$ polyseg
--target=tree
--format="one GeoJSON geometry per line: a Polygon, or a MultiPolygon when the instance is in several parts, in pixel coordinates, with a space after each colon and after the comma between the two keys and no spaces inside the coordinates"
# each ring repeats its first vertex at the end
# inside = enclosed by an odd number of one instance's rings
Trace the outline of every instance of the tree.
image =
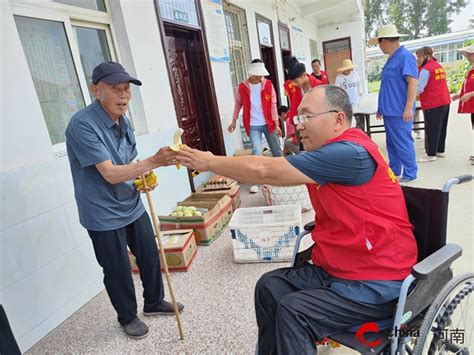
{"type": "Polygon", "coordinates": [[[422,32],[426,25],[427,0],[413,0],[407,3],[407,13],[409,32],[412,38],[420,38],[422,32]]]}
{"type": "Polygon", "coordinates": [[[379,26],[385,23],[392,23],[396,25],[400,33],[409,35],[402,39],[406,40],[420,38],[450,32],[449,26],[451,22],[450,18],[453,13],[458,13],[466,4],[467,0],[366,0],[365,15],[366,34],[367,38],[371,37],[379,26]]]}
{"type": "Polygon", "coordinates": [[[409,34],[410,30],[407,28],[408,22],[408,18],[409,20],[408,14],[404,5],[404,0],[392,0],[388,8],[388,18],[390,23],[394,24],[399,32],[405,34],[409,34]]]}
{"type": "Polygon", "coordinates": [[[365,26],[366,38],[369,39],[373,35],[375,31],[380,25],[384,23],[383,20],[384,5],[384,0],[366,0],[366,4],[364,13],[365,17],[365,26]]]}
{"type": "Polygon", "coordinates": [[[430,36],[441,34],[449,32],[449,14],[447,10],[447,1],[443,0],[431,0],[428,8],[427,15],[427,27],[428,31],[427,35],[430,36]]]}

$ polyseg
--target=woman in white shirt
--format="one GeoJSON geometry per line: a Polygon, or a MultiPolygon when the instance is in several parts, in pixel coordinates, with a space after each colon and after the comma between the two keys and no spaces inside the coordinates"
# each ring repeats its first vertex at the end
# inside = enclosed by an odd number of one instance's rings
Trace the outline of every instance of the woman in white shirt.
{"type": "Polygon", "coordinates": [[[342,67],[337,70],[338,74],[335,81],[335,85],[340,87],[346,91],[350,99],[350,101],[353,107],[357,105],[362,94],[362,88],[360,78],[357,72],[353,70],[356,67],[349,58],[342,61],[342,67]]]}

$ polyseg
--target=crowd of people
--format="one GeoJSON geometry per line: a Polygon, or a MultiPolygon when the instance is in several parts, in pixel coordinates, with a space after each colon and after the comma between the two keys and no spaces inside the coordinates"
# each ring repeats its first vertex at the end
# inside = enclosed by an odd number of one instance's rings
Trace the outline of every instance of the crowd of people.
{"type": "MultiPolygon", "coordinates": [[[[144,316],[174,313],[172,305],[165,300],[159,257],[149,217],[141,201],[140,192],[132,183],[133,179],[161,166],[180,164],[198,171],[211,171],[243,182],[284,186],[306,184],[315,211],[316,227],[311,234],[316,243],[311,262],[299,268],[281,268],[263,275],[257,283],[255,291],[255,310],[258,329],[258,354],[314,354],[317,340],[364,323],[391,318],[403,280],[410,272],[417,259],[417,249],[400,184],[417,179],[417,168],[412,132],[416,96],[419,95],[426,123],[426,154],[419,162],[429,162],[445,156],[445,143],[450,101],[444,70],[434,57],[431,48],[422,47],[415,58],[400,42],[401,35],[394,25],[384,25],[368,43],[378,45],[388,58],[383,70],[376,117],[384,120],[388,163],[377,146],[362,130],[352,127],[352,116],[362,92],[361,80],[351,59],[344,59],[332,86],[318,59],[312,61],[312,73],[308,74],[305,65],[293,57],[286,58],[285,69],[288,78],[284,86],[289,105],[277,107],[275,89],[261,60],[253,60],[248,69],[248,77],[236,88],[234,114],[227,131],[235,132],[241,109],[245,129],[252,146],[252,157],[227,157],[188,148],[175,152],[166,147],[140,162],[133,161],[137,155],[136,143],[130,120],[125,116],[131,96],[130,84],[141,85],[139,80],[129,75],[119,63],[103,62],[92,72],[94,102],[73,116],[66,131],[66,141],[80,221],[90,236],[97,259],[104,272],[104,284],[120,324],[128,336],[138,338],[148,335],[148,327],[137,315],[137,305],[127,252],[127,245],[136,257],[144,290],[144,316]],[[262,134],[266,138],[273,157],[262,156],[262,134]],[[285,125],[284,155],[278,140],[285,125]]],[[[470,69],[460,93],[451,98],[459,101],[459,113],[470,113],[474,129],[474,69],[470,69]]],[[[474,45],[460,50],[474,65],[474,45]]],[[[179,312],[185,307],[178,303],[179,312]]]]}

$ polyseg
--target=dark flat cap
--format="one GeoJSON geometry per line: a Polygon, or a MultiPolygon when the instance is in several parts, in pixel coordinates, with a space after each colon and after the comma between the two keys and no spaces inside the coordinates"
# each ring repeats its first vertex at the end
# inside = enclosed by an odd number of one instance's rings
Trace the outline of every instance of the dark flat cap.
{"type": "Polygon", "coordinates": [[[127,82],[140,86],[142,85],[141,81],[135,78],[128,74],[124,67],[119,63],[111,61],[103,62],[95,67],[92,74],[92,81],[95,86],[99,81],[103,81],[109,84],[117,84],[127,82]]]}

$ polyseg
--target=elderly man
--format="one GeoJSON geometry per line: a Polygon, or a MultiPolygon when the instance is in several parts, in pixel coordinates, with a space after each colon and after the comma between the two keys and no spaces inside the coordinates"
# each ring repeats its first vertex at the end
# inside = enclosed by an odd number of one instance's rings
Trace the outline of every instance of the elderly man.
{"type": "Polygon", "coordinates": [[[377,119],[383,119],[386,132],[386,145],[389,158],[389,164],[395,175],[400,177],[400,182],[407,183],[416,180],[418,170],[412,134],[417,84],[418,71],[415,56],[400,44],[400,38],[405,34],[400,34],[394,25],[390,24],[379,27],[376,37],[369,39],[369,45],[378,44],[382,52],[389,56],[383,68],[378,102],[377,119]]]}
{"type": "Polygon", "coordinates": [[[201,171],[208,170],[243,181],[279,185],[307,184],[313,206],[316,212],[316,226],[312,235],[315,242],[312,258],[313,264],[306,264],[299,268],[282,268],[264,274],[257,283],[255,293],[255,307],[258,329],[258,350],[260,354],[314,354],[316,349],[315,341],[368,322],[391,318],[403,279],[409,274],[417,258],[417,249],[400,185],[374,142],[360,130],[351,128],[352,108],[346,92],[339,87],[329,85],[316,87],[304,96],[295,119],[306,153],[271,159],[264,157],[224,157],[187,148],[178,153],[178,162],[201,171]]]}
{"type": "MultiPolygon", "coordinates": [[[[136,143],[130,120],[125,116],[131,96],[130,83],[141,86],[141,82],[127,73],[121,64],[114,62],[103,62],[93,69],[91,91],[97,100],[73,116],[66,130],[66,144],[73,180],[80,222],[87,230],[92,242],[97,260],[103,269],[105,287],[118,316],[118,320],[127,335],[134,338],[142,338],[148,334],[148,326],[137,317],[137,304],[128,256],[127,245],[136,257],[144,290],[144,315],[167,314],[174,314],[173,305],[164,300],[164,290],[160,267],[160,262],[154,234],[148,215],[144,208],[139,193],[133,183],[133,179],[155,168],[173,164],[174,153],[168,148],[162,148],[153,155],[137,163],[133,162],[137,155],[136,143]]],[[[183,305],[179,304],[178,310],[183,310],[183,305]]]]}

